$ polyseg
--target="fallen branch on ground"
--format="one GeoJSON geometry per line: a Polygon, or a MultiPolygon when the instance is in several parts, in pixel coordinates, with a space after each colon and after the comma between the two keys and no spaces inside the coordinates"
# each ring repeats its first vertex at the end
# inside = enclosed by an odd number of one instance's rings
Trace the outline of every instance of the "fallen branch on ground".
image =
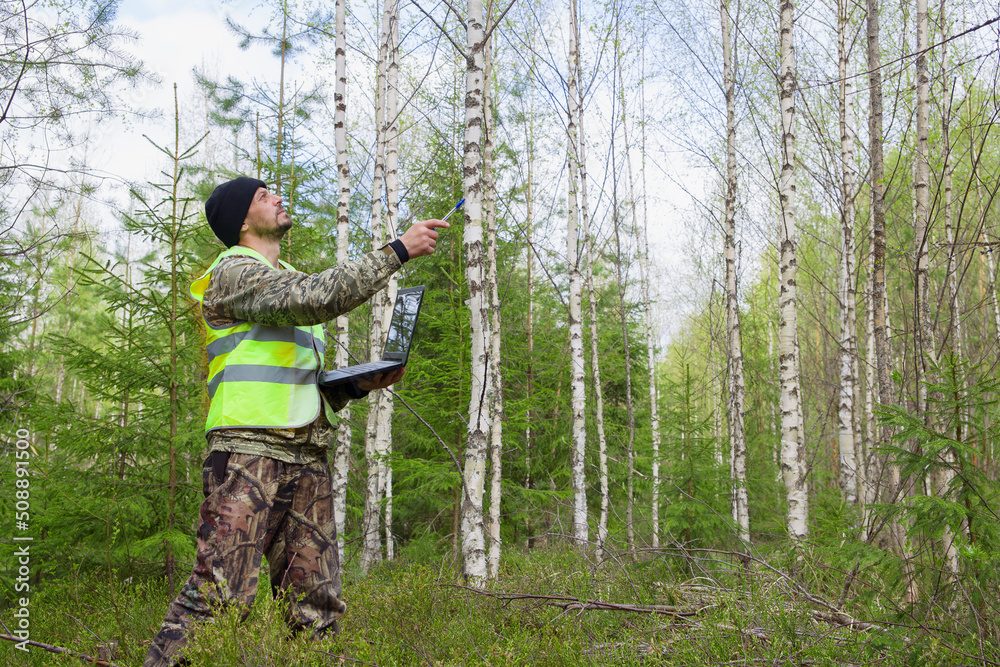
{"type": "Polygon", "coordinates": [[[693,616],[714,605],[703,604],[690,607],[679,607],[672,605],[655,605],[641,606],[606,602],[589,599],[584,600],[568,596],[541,595],[512,593],[497,593],[460,585],[450,585],[454,587],[470,591],[477,594],[505,601],[522,600],[537,600],[549,606],[557,607],[567,611],[574,610],[603,610],[655,614],[679,617],[693,616]]]}
{"type": "Polygon", "coordinates": [[[70,649],[43,643],[32,640],[23,640],[19,638],[4,634],[0,634],[0,639],[20,643],[25,642],[29,645],[37,647],[53,653],[71,655],[89,663],[103,667],[117,667],[114,663],[107,661],[93,658],[85,654],[79,653],[70,649]]]}
{"type": "Polygon", "coordinates": [[[814,620],[821,621],[830,624],[849,628],[853,630],[862,631],[875,630],[884,631],[884,628],[876,624],[857,620],[844,612],[838,611],[833,612],[818,610],[811,610],[810,614],[814,620]]]}

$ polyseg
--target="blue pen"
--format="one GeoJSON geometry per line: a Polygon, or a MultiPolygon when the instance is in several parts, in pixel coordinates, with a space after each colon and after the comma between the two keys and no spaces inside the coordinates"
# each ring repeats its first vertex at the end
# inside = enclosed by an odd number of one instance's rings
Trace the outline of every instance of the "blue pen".
{"type": "Polygon", "coordinates": [[[446,221],[450,215],[456,211],[460,207],[465,203],[465,197],[456,204],[454,208],[445,215],[442,221],[446,221]]]}

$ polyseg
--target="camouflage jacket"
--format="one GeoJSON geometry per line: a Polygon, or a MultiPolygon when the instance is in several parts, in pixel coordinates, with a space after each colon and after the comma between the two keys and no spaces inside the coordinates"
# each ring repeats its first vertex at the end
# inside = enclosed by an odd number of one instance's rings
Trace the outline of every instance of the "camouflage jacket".
{"type": "MultiPolygon", "coordinates": [[[[332,320],[360,305],[387,285],[389,277],[402,266],[395,253],[376,250],[362,257],[314,274],[278,269],[249,256],[226,257],[216,266],[204,295],[202,308],[206,321],[216,327],[229,327],[241,321],[272,326],[314,325],[332,320]]],[[[290,463],[307,463],[321,458],[333,444],[335,429],[321,408],[319,417],[311,424],[299,428],[272,429],[228,428],[209,432],[207,436],[210,450],[266,456],[290,463]]],[[[342,409],[352,397],[344,385],[331,389],[322,389],[323,395],[334,411],[342,409]]]]}

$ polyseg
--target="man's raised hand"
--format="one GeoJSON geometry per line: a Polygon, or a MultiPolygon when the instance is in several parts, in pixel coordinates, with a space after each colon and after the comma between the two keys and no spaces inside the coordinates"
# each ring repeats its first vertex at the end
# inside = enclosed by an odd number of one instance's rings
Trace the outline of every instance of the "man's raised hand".
{"type": "Polygon", "coordinates": [[[433,254],[439,234],[436,228],[447,228],[451,225],[445,221],[436,219],[430,219],[416,222],[407,229],[400,238],[406,248],[410,259],[433,254]]]}

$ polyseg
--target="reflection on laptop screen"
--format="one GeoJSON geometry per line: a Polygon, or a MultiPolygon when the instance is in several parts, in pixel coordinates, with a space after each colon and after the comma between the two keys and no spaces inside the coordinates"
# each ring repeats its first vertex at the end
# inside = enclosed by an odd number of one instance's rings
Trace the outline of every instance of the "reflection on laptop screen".
{"type": "Polygon", "coordinates": [[[400,295],[396,302],[386,341],[383,355],[383,359],[397,359],[405,361],[408,354],[416,319],[419,309],[421,297],[420,292],[411,292],[400,295]]]}

